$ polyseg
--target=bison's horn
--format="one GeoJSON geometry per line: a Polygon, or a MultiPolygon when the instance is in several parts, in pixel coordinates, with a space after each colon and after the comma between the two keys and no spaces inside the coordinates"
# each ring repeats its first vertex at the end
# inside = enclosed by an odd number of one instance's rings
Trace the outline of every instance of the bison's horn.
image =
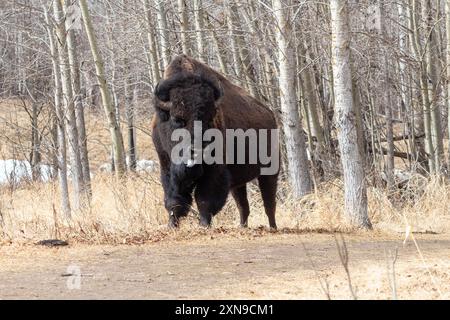
{"type": "Polygon", "coordinates": [[[168,102],[170,99],[170,88],[167,88],[167,86],[164,86],[164,82],[159,82],[156,86],[154,92],[155,96],[159,98],[158,99],[164,102],[168,102]]]}

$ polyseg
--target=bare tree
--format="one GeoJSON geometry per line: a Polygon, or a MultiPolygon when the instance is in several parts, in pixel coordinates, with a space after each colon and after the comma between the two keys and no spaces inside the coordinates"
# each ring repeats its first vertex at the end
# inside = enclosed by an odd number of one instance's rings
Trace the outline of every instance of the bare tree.
{"type": "Polygon", "coordinates": [[[279,80],[279,85],[283,126],[285,137],[286,150],[288,159],[288,167],[289,175],[293,192],[296,197],[301,197],[311,192],[312,185],[307,158],[301,120],[298,110],[295,82],[296,61],[292,33],[292,14],[291,10],[292,0],[273,0],[273,9],[275,13],[278,50],[278,60],[280,73],[279,80]]]}
{"type": "Polygon", "coordinates": [[[62,105],[62,92],[60,67],[58,59],[58,48],[55,43],[53,27],[50,21],[48,10],[44,5],[43,8],[48,36],[54,79],[54,106],[57,119],[57,165],[61,198],[61,206],[64,217],[68,220],[71,218],[71,209],[69,195],[67,173],[66,144],[64,113],[62,105]]]}
{"type": "Polygon", "coordinates": [[[345,195],[345,209],[348,219],[353,225],[363,228],[370,228],[371,224],[368,215],[366,186],[364,168],[364,163],[359,148],[358,141],[357,126],[355,116],[355,107],[353,101],[350,46],[350,34],[348,0],[330,0],[332,35],[332,57],[336,118],[336,124],[338,132],[339,147],[343,171],[345,195]]]}
{"type": "Polygon", "coordinates": [[[121,176],[125,171],[126,166],[125,159],[123,139],[119,124],[117,121],[110,91],[108,87],[105,75],[103,60],[98,49],[97,41],[92,24],[87,3],[86,0],[80,0],[80,6],[83,18],[85,28],[89,41],[91,52],[94,59],[98,83],[100,87],[104,109],[108,122],[111,137],[114,156],[115,169],[118,176],[121,176]]]}
{"type": "Polygon", "coordinates": [[[155,0],[157,7],[158,30],[157,34],[159,35],[159,41],[161,49],[163,66],[164,70],[169,63],[171,58],[170,42],[167,22],[166,9],[165,5],[166,1],[162,0],[155,0]]]}
{"type": "Polygon", "coordinates": [[[92,194],[89,162],[87,142],[85,122],[84,107],[81,95],[81,85],[80,68],[78,60],[78,54],[75,31],[67,18],[68,13],[76,5],[71,1],[64,1],[65,8],[64,6],[66,17],[67,47],[70,66],[74,104],[76,117],[76,123],[78,135],[79,150],[82,173],[83,184],[89,199],[92,194]]]}
{"type": "Polygon", "coordinates": [[[446,0],[445,2],[446,32],[447,41],[446,54],[446,61],[447,69],[446,67],[447,81],[447,104],[448,120],[447,118],[448,124],[448,129],[447,127],[448,133],[449,144],[448,153],[448,162],[450,165],[450,0],[446,0]]]}
{"type": "Polygon", "coordinates": [[[180,26],[181,32],[180,36],[181,40],[181,44],[182,52],[189,55],[192,54],[190,44],[188,32],[189,32],[189,22],[187,14],[187,6],[185,0],[177,0],[178,9],[178,13],[180,21],[180,26]]]}
{"type": "Polygon", "coordinates": [[[427,86],[429,101],[428,109],[427,110],[430,114],[431,150],[430,156],[434,156],[434,162],[435,174],[439,175],[442,169],[443,144],[442,140],[441,123],[440,107],[437,102],[437,98],[439,93],[439,77],[438,64],[435,63],[438,57],[437,52],[438,48],[437,39],[437,34],[434,26],[433,11],[433,2],[430,0],[426,0],[421,2],[422,10],[422,19],[424,23],[423,29],[426,36],[426,42],[424,48],[426,70],[427,86]]]}
{"type": "Polygon", "coordinates": [[[193,0],[194,14],[195,25],[197,50],[197,56],[201,61],[206,62],[207,62],[205,50],[204,28],[204,24],[203,9],[202,0],[193,0]]]}
{"type": "Polygon", "coordinates": [[[152,17],[152,12],[151,12],[149,0],[143,0],[144,2],[145,18],[145,22],[147,30],[147,38],[149,49],[147,54],[150,67],[149,69],[150,73],[150,77],[155,84],[161,79],[161,69],[159,65],[159,60],[158,51],[157,40],[155,36],[155,30],[152,17]]]}
{"type": "Polygon", "coordinates": [[[59,1],[53,1],[53,7],[55,18],[55,24],[57,37],[59,61],[60,65],[63,99],[65,110],[66,125],[69,149],[71,167],[70,172],[74,189],[74,198],[73,205],[75,209],[79,209],[86,199],[85,189],[84,185],[80,155],[79,141],[74,102],[74,98],[72,88],[72,82],[70,62],[67,47],[67,33],[64,19],[62,6],[59,1]]]}

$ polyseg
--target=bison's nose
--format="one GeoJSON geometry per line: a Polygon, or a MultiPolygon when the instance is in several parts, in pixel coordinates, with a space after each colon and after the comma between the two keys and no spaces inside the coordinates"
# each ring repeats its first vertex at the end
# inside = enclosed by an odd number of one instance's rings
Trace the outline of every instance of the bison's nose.
{"type": "Polygon", "coordinates": [[[182,128],[186,126],[186,122],[181,118],[172,116],[171,119],[172,126],[175,128],[182,128]]]}

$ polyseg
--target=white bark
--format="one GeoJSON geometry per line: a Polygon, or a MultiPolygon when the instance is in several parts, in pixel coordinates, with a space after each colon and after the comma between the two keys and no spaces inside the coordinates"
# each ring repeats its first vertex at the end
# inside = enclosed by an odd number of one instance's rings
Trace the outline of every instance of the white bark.
{"type": "Polygon", "coordinates": [[[189,22],[187,14],[187,7],[185,1],[186,0],[177,0],[178,9],[178,13],[180,21],[180,26],[181,32],[180,36],[181,40],[181,44],[182,50],[184,54],[191,55],[190,44],[188,33],[189,29],[189,22]]]}
{"type": "MultiPolygon", "coordinates": [[[[81,82],[77,48],[75,31],[68,24],[67,29],[67,47],[69,59],[73,93],[76,118],[76,123],[78,135],[79,150],[83,184],[84,191],[86,192],[87,200],[89,201],[92,194],[88,153],[86,132],[84,111],[84,107],[81,95],[81,82]]],[[[66,15],[71,4],[71,1],[66,0],[64,8],[66,15]]]]}
{"type": "Polygon", "coordinates": [[[367,198],[364,168],[364,163],[358,145],[358,139],[357,126],[353,101],[351,68],[350,45],[350,34],[348,10],[348,0],[331,0],[330,4],[332,23],[332,59],[334,91],[335,95],[336,125],[338,132],[339,145],[344,178],[345,200],[345,211],[349,222],[358,227],[365,228],[370,228],[371,224],[368,217],[367,198]]]}
{"type": "Polygon", "coordinates": [[[144,0],[145,20],[147,27],[147,38],[149,46],[149,51],[148,58],[150,65],[150,71],[152,79],[155,85],[160,81],[161,77],[161,72],[158,61],[158,51],[157,42],[155,37],[154,28],[152,22],[152,15],[149,0],[144,0]]]}
{"type": "Polygon", "coordinates": [[[205,45],[203,26],[204,25],[203,21],[203,17],[202,0],[193,0],[195,25],[197,45],[197,56],[201,61],[206,62],[205,45]]]}
{"type": "Polygon", "coordinates": [[[312,186],[301,120],[298,108],[295,82],[296,76],[296,61],[294,45],[292,43],[292,25],[290,9],[292,5],[292,0],[273,0],[273,7],[277,24],[276,26],[278,49],[278,58],[280,74],[279,77],[279,85],[281,101],[282,120],[284,129],[286,149],[288,161],[288,170],[294,196],[301,197],[311,192],[312,186]]]}
{"type": "Polygon", "coordinates": [[[59,65],[57,48],[51,26],[47,8],[43,6],[49,41],[55,87],[54,94],[54,102],[55,112],[57,119],[57,158],[58,178],[60,187],[61,209],[66,220],[71,220],[71,211],[68,186],[67,171],[66,146],[65,129],[64,112],[62,106],[61,97],[62,95],[60,67],[59,65]]]}
{"type": "Polygon", "coordinates": [[[53,7],[55,18],[58,49],[63,97],[63,100],[65,108],[65,113],[67,134],[71,166],[71,174],[74,191],[73,205],[75,209],[79,209],[82,204],[85,194],[79,149],[78,134],[75,111],[70,64],[69,58],[67,52],[67,35],[63,13],[61,2],[57,1],[53,1],[53,7]]]}
{"type": "MultiPolygon", "coordinates": [[[[230,40],[230,48],[232,55],[232,62],[236,77],[240,79],[244,76],[244,73],[239,53],[239,47],[234,28],[235,28],[234,23],[232,16],[231,6],[228,0],[226,6],[226,12],[227,26],[228,36],[230,40]]],[[[241,86],[245,84],[240,80],[237,81],[241,86]]]]}
{"type": "Polygon", "coordinates": [[[439,67],[437,62],[439,58],[437,53],[438,47],[437,33],[435,29],[435,22],[433,18],[433,2],[430,0],[426,0],[422,2],[423,15],[422,19],[426,21],[424,28],[425,31],[426,29],[427,41],[425,49],[428,79],[432,82],[428,84],[430,103],[429,107],[431,122],[431,134],[435,167],[435,174],[440,175],[442,168],[443,145],[441,129],[441,120],[440,107],[437,102],[439,94],[439,67]]]}
{"type": "Polygon", "coordinates": [[[447,126],[448,124],[448,137],[449,141],[448,156],[448,162],[450,166],[450,0],[446,0],[445,5],[446,30],[447,45],[446,50],[446,61],[447,69],[446,67],[447,81],[447,101],[448,117],[447,122],[448,120],[447,126]]]}
{"type": "Polygon", "coordinates": [[[171,57],[170,56],[170,49],[169,36],[167,24],[167,19],[166,15],[165,2],[164,0],[155,0],[157,5],[158,30],[159,29],[158,33],[160,41],[162,55],[163,65],[163,70],[167,67],[170,62],[171,57]]]}
{"type": "MultiPolygon", "coordinates": [[[[393,105],[390,90],[390,79],[389,75],[391,66],[390,59],[388,55],[387,47],[383,47],[381,54],[382,54],[381,62],[383,65],[384,80],[383,87],[383,99],[386,121],[386,129],[387,151],[385,166],[388,188],[392,188],[394,185],[394,171],[395,167],[394,156],[393,128],[392,111],[393,105]]],[[[379,2],[380,10],[380,31],[381,35],[388,39],[388,35],[386,25],[386,11],[381,2],[379,2]]]]}
{"type": "Polygon", "coordinates": [[[101,93],[103,106],[108,122],[112,143],[115,167],[115,171],[119,177],[124,173],[126,168],[123,139],[119,124],[116,119],[115,110],[112,101],[111,93],[108,87],[105,75],[103,60],[98,49],[97,40],[95,36],[86,0],[80,0],[80,5],[84,23],[95,65],[97,78],[101,93]]]}
{"type": "MultiPolygon", "coordinates": [[[[320,102],[317,95],[313,78],[314,76],[311,71],[311,67],[302,72],[305,92],[304,93],[307,100],[307,105],[308,120],[307,118],[308,123],[311,128],[311,134],[318,139],[318,146],[321,150],[325,146],[325,142],[323,134],[323,130],[320,123],[319,118],[320,102]]],[[[301,44],[299,48],[300,54],[309,58],[308,62],[304,65],[306,68],[307,63],[312,60],[309,56],[307,48],[305,44],[301,44]]]]}

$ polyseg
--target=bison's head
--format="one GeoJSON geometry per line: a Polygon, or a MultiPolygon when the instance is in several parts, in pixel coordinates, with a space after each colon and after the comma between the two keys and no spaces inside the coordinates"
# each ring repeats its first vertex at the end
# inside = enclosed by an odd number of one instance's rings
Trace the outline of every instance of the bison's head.
{"type": "Polygon", "coordinates": [[[189,73],[180,73],[170,78],[158,83],[155,89],[155,95],[162,103],[157,105],[157,110],[161,121],[168,121],[172,129],[184,128],[193,133],[194,121],[201,121],[204,130],[212,127],[212,123],[216,113],[216,102],[223,95],[218,81],[211,77],[189,73]]]}
{"type": "MultiPolygon", "coordinates": [[[[214,119],[216,115],[218,102],[222,95],[222,91],[218,80],[213,76],[209,75],[181,72],[159,82],[155,89],[156,102],[155,106],[157,113],[165,134],[165,148],[169,155],[178,142],[171,139],[173,131],[179,129],[183,129],[189,132],[191,140],[191,150],[192,154],[198,154],[201,152],[199,144],[194,145],[194,139],[197,139],[199,143],[204,133],[207,129],[214,127],[214,119]],[[194,132],[194,124],[201,121],[201,127],[203,132],[194,132]],[[197,134],[196,138],[193,134],[197,134]]],[[[202,147],[206,146],[202,142],[202,147]]]]}

